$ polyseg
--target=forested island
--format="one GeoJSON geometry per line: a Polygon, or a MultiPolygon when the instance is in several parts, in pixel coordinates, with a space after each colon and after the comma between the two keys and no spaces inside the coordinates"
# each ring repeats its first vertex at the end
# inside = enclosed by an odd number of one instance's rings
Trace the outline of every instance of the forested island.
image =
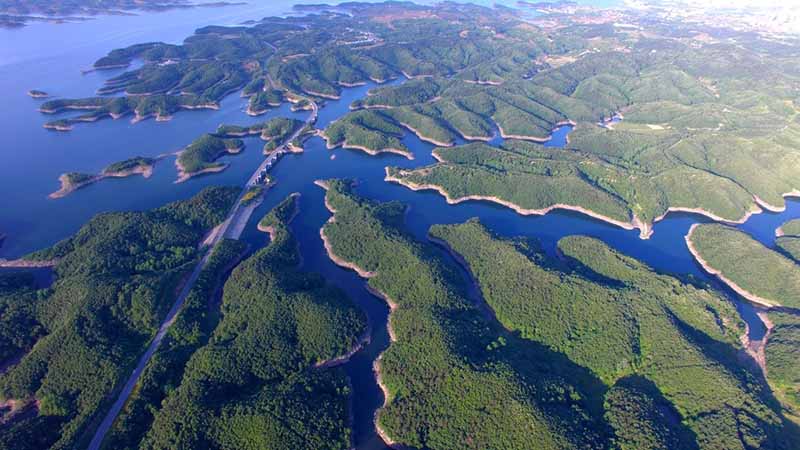
{"type": "Polygon", "coordinates": [[[299,120],[279,117],[265,122],[249,126],[227,125],[220,125],[215,132],[217,136],[229,138],[243,137],[256,135],[266,142],[262,150],[266,154],[274,150],[283,143],[296,132],[303,131],[298,137],[297,141],[290,142],[290,149],[298,152],[302,152],[302,141],[309,137],[315,132],[312,128],[304,129],[305,123],[299,120]]]}
{"type": "Polygon", "coordinates": [[[63,174],[58,178],[61,185],[60,189],[50,194],[49,198],[55,199],[64,197],[79,189],[101,180],[108,178],[122,178],[134,175],[141,175],[145,178],[149,178],[152,174],[153,169],[156,163],[161,157],[155,158],[136,157],[126,160],[114,163],[108,166],[100,173],[95,175],[76,172],[71,172],[63,174]]]}

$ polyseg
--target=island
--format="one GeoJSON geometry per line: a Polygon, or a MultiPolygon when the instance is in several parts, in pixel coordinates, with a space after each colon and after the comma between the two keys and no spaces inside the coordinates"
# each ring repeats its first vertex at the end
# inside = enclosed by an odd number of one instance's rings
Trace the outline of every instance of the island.
{"type": "Polygon", "coordinates": [[[389,305],[390,346],[376,361],[375,372],[386,399],[375,420],[384,442],[398,447],[449,448],[447,442],[470,442],[478,448],[527,448],[533,435],[542,448],[618,447],[623,448],[747,448],[786,448],[799,437],[780,409],[766,399],[770,389],[751,362],[739,355],[746,330],[732,302],[709,288],[662,274],[590,237],[570,236],[558,242],[558,259],[547,255],[534,240],[496,238],[477,221],[430,228],[430,243],[418,242],[404,229],[405,206],[396,202],[380,203],[358,196],[349,180],[328,180],[319,184],[326,189],[326,205],[333,215],[321,231],[331,260],[364,276],[370,290],[389,305]],[[737,425],[742,413],[755,425],[743,433],[737,425]],[[458,263],[464,271],[459,274],[451,261],[458,263]],[[439,421],[444,414],[452,420],[439,421]]]}
{"type": "Polygon", "coordinates": [[[34,89],[30,89],[27,93],[31,98],[38,99],[42,99],[50,97],[50,96],[47,92],[39,90],[34,89]]]}
{"type": "Polygon", "coordinates": [[[48,198],[55,199],[62,198],[79,189],[107,178],[122,178],[137,175],[141,175],[145,178],[149,178],[152,174],[156,162],[165,156],[155,158],[137,157],[114,163],[108,166],[100,173],[95,175],[77,172],[73,172],[62,174],[59,178],[62,187],[57,191],[50,194],[48,198]]]}
{"type": "Polygon", "coordinates": [[[133,115],[132,122],[135,123],[153,117],[158,121],[167,121],[171,119],[173,114],[181,110],[214,109],[220,109],[217,101],[184,95],[172,97],[161,95],[154,95],[150,96],[112,97],[95,97],[83,99],[57,99],[44,102],[40,107],[40,112],[47,114],[56,114],[64,111],[79,110],[89,111],[76,117],[51,121],[44,124],[45,128],[60,131],[71,131],[74,125],[79,123],[94,122],[103,118],[119,119],[126,116],[133,115]]]}
{"type": "Polygon", "coordinates": [[[239,154],[244,148],[244,142],[240,139],[229,139],[223,138],[210,134],[204,134],[193,142],[183,150],[179,152],[175,163],[178,170],[178,178],[175,183],[181,183],[197,175],[219,172],[225,170],[229,166],[225,163],[215,162],[222,156],[228,154],[239,154]]]}

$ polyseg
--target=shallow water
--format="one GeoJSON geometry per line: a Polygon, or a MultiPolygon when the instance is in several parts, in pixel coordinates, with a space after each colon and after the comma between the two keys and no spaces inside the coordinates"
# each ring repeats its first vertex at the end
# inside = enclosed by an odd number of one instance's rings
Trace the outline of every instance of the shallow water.
{"type": "MultiPolygon", "coordinates": [[[[159,162],[152,178],[134,177],[101,181],[59,200],[49,200],[46,195],[58,188],[57,176],[68,171],[97,172],[110,163],[138,155],[153,156],[180,149],[202,133],[213,131],[220,123],[245,124],[259,122],[274,116],[306,117],[307,112],[292,113],[286,105],[257,118],[245,115],[246,100],[234,94],[223,100],[220,111],[194,111],[178,113],[171,122],[146,121],[133,125],[128,118],[77,125],[73,132],[61,133],[44,130],[41,124],[53,118],[36,112],[38,102],[25,94],[28,89],[41,89],[60,96],[87,96],[118,71],[94,72],[82,76],[80,70],[113,48],[154,39],[178,42],[195,28],[209,24],[237,24],[245,20],[288,11],[289,1],[263,5],[177,11],[136,17],[114,16],[77,24],[38,24],[17,30],[0,30],[0,90],[5,102],[0,111],[0,129],[7,140],[0,150],[4,162],[0,166],[0,231],[10,235],[0,250],[0,257],[14,257],[42,248],[70,235],[97,212],[147,209],[194,195],[205,186],[225,184],[242,185],[261,161],[262,140],[248,137],[244,153],[223,159],[231,165],[226,171],[177,184],[173,156],[159,162]]],[[[373,413],[383,400],[372,373],[372,361],[388,346],[386,304],[366,292],[364,282],[356,274],[334,265],[325,254],[318,231],[330,216],[323,204],[324,191],[313,184],[313,180],[337,177],[357,178],[359,193],[379,201],[397,200],[409,204],[408,227],[415,237],[423,241],[430,225],[440,223],[459,223],[475,216],[495,232],[504,236],[523,235],[540,239],[546,251],[552,253],[559,238],[575,234],[591,235],[661,271],[711,281],[694,262],[683,240],[691,224],[708,220],[694,215],[677,213],[656,224],[650,240],[639,240],[638,230],[630,231],[573,212],[557,211],[545,216],[520,216],[510,209],[485,202],[468,202],[449,206],[437,192],[415,192],[383,180],[386,165],[410,168],[433,163],[432,147],[409,132],[402,140],[416,155],[413,161],[394,154],[371,156],[352,150],[327,150],[323,141],[316,137],[307,142],[305,154],[284,156],[271,173],[276,182],[246,228],[243,237],[257,248],[268,241],[254,226],[265,213],[292,192],[301,192],[300,213],[291,225],[299,239],[304,265],[302,270],[321,272],[330,282],[345,290],[367,313],[372,327],[371,343],[344,366],[352,381],[354,393],[355,439],[359,448],[384,448],[372,425],[373,413]]],[[[774,245],[774,230],[787,219],[800,217],[800,201],[788,201],[786,212],[758,214],[740,227],[767,245],[774,245]]],[[[341,100],[328,102],[319,112],[318,126],[323,127],[347,112],[351,101],[363,97],[373,84],[345,90],[341,100]]],[[[750,336],[757,339],[765,332],[750,306],[728,291],[751,327],[750,336]]],[[[570,127],[557,128],[547,146],[564,147],[570,127]]],[[[491,142],[496,145],[503,141],[499,137],[491,142]]]]}

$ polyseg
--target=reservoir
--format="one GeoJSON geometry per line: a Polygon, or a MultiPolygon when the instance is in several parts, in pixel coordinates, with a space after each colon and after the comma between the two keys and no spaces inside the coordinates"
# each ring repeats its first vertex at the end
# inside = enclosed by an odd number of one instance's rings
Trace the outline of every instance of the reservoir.
{"type": "MultiPolygon", "coordinates": [[[[153,176],[103,180],[56,201],[46,197],[58,188],[58,175],[70,171],[96,173],[111,163],[137,156],[151,157],[181,149],[203,133],[214,131],[219,124],[247,125],[280,116],[304,120],[309,112],[291,112],[287,104],[255,118],[244,113],[247,103],[237,92],[226,97],[218,111],[180,111],[170,122],[145,121],[132,125],[128,118],[77,125],[72,132],[60,133],[42,129],[43,123],[57,117],[37,112],[39,102],[25,95],[29,89],[40,89],[59,97],[89,97],[107,79],[119,74],[124,70],[80,73],[113,48],[153,40],[178,43],[199,26],[212,24],[235,25],[244,21],[287,12],[292,1],[267,4],[181,10],[141,16],[110,16],[84,22],[64,24],[35,24],[16,30],[0,30],[0,91],[6,103],[0,110],[0,129],[6,140],[0,151],[4,162],[0,166],[0,233],[9,235],[0,249],[0,257],[11,258],[48,246],[72,234],[98,212],[150,209],[175,200],[189,198],[208,185],[243,185],[262,160],[262,140],[247,137],[244,152],[221,159],[231,165],[225,172],[177,183],[173,156],[157,163],[153,176]]],[[[431,224],[460,223],[476,216],[495,234],[537,238],[552,255],[557,241],[567,235],[582,234],[599,238],[618,250],[645,262],[657,270],[722,286],[697,267],[683,240],[691,224],[710,221],[704,217],[676,212],[656,224],[650,240],[640,240],[638,230],[628,231],[574,212],[558,211],[542,216],[521,216],[507,208],[484,202],[468,202],[449,206],[437,192],[416,192],[383,180],[385,166],[412,168],[433,163],[432,145],[421,141],[413,134],[407,132],[402,142],[416,155],[414,160],[391,154],[372,156],[354,150],[328,150],[320,137],[308,140],[303,154],[286,154],[270,173],[276,184],[253,215],[242,237],[255,249],[266,244],[268,237],[256,229],[257,220],[291,193],[300,192],[300,213],[291,225],[299,241],[303,259],[301,270],[321,272],[330,283],[344,289],[367,314],[372,328],[371,342],[344,366],[353,383],[354,431],[357,448],[384,448],[372,425],[374,411],[384,402],[372,372],[372,362],[388,345],[386,304],[366,291],[363,279],[328,260],[318,232],[330,215],[323,205],[324,191],[313,183],[315,179],[356,178],[358,193],[378,201],[399,201],[411,206],[407,215],[407,228],[418,240],[424,240],[431,224]]],[[[785,212],[756,214],[739,227],[766,245],[774,246],[774,230],[787,220],[800,217],[800,201],[788,200],[785,212]]],[[[317,127],[324,127],[347,112],[352,101],[363,98],[375,84],[346,89],[339,100],[327,102],[320,110],[317,127]]],[[[727,290],[750,327],[751,338],[763,336],[764,328],[751,306],[727,290]]],[[[545,146],[565,147],[570,125],[557,128],[545,146]]]]}

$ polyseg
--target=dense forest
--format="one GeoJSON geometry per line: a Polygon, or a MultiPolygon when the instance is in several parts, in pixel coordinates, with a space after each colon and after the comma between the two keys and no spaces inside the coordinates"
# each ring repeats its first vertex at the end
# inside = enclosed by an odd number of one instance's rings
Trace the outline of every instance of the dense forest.
{"type": "Polygon", "coordinates": [[[606,413],[618,439],[627,443],[624,448],[795,448],[800,438],[796,425],[783,418],[760,374],[741,363],[739,337],[745,330],[732,304],[719,294],[653,271],[639,262],[613,250],[598,240],[580,236],[569,236],[558,243],[559,260],[548,257],[528,242],[498,239],[475,220],[461,225],[438,226],[431,229],[431,236],[462,257],[481,289],[483,297],[505,327],[565,355],[598,376],[610,389],[605,395],[606,413]],[[647,425],[630,427],[633,420],[644,420],[647,425]],[[693,443],[673,444],[688,439],[693,443]]]}
{"type": "MultiPolygon", "coordinates": [[[[800,440],[800,429],[785,416],[759,371],[742,360],[739,336],[746,331],[732,304],[714,291],[661,274],[591,238],[576,236],[563,239],[558,246],[559,260],[545,255],[534,241],[498,239],[476,221],[430,229],[431,240],[448,250],[467,269],[466,281],[433,246],[416,242],[402,231],[404,207],[397,203],[374,203],[355,194],[349,181],[329,180],[326,200],[335,217],[323,229],[334,259],[368,277],[368,285],[391,304],[391,346],[380,358],[380,375],[389,398],[377,421],[392,441],[422,448],[490,448],[527,448],[526,439],[535,434],[542,448],[604,447],[669,449],[674,448],[795,448],[800,440]],[[472,299],[463,286],[473,278],[482,295],[472,299]],[[551,397],[557,390],[567,397],[551,397]]],[[[793,368],[786,354],[793,344],[774,343],[784,374],[793,368]]],[[[783,332],[785,341],[794,337],[783,332]]]]}
{"type": "Polygon", "coordinates": [[[734,228],[720,224],[702,224],[694,226],[687,237],[687,241],[693,246],[695,256],[707,270],[720,275],[728,285],[735,285],[741,294],[756,302],[770,306],[785,306],[800,310],[800,266],[796,262],[776,251],[765,246],[747,234],[734,228]]]}
{"type": "Polygon", "coordinates": [[[368,278],[368,286],[391,304],[389,324],[392,343],[379,359],[380,378],[388,397],[376,420],[389,440],[418,448],[529,448],[532,441],[541,449],[601,448],[606,429],[599,416],[602,405],[596,391],[603,388],[599,379],[561,354],[505,331],[501,325],[487,318],[467,295],[464,279],[432,246],[415,242],[403,229],[404,206],[397,203],[374,203],[355,195],[349,182],[333,180],[327,182],[326,202],[335,214],[322,231],[330,245],[330,253],[341,263],[355,266],[368,278]]]}
{"type": "Polygon", "coordinates": [[[2,282],[3,325],[2,336],[3,366],[18,358],[0,377],[0,399],[16,403],[15,409],[30,410],[0,429],[0,443],[5,448],[27,449],[83,447],[91,422],[103,408],[109,395],[144,349],[171,304],[182,277],[195,261],[204,231],[221,222],[238,194],[238,188],[207,188],[189,200],[177,202],[146,212],[103,213],[92,219],[73,236],[49,248],[26,256],[32,260],[55,260],[55,282],[49,288],[34,290],[25,276],[2,282]]]}
{"type": "MultiPolygon", "coordinates": [[[[299,260],[297,244],[287,225],[297,205],[293,195],[272,210],[261,222],[271,229],[271,242],[237,265],[224,285],[221,304],[211,306],[220,311],[204,317],[200,311],[208,308],[208,288],[199,287],[197,304],[180,319],[185,322],[171,336],[173,350],[164,350],[151,366],[151,376],[156,376],[162,364],[177,365],[177,371],[170,371],[170,389],[151,386],[146,394],[162,400],[128,413],[130,426],[117,428],[115,436],[132,448],[166,449],[203,448],[274,448],[345,449],[350,447],[349,408],[349,385],[341,369],[320,367],[323,363],[346,353],[355,346],[366,329],[365,317],[340,290],[330,287],[319,275],[297,271],[299,260]],[[141,432],[151,421],[149,428],[140,443],[141,432]],[[194,351],[186,362],[186,350],[194,351]]],[[[239,251],[235,248],[227,251],[228,261],[239,251]]]]}

